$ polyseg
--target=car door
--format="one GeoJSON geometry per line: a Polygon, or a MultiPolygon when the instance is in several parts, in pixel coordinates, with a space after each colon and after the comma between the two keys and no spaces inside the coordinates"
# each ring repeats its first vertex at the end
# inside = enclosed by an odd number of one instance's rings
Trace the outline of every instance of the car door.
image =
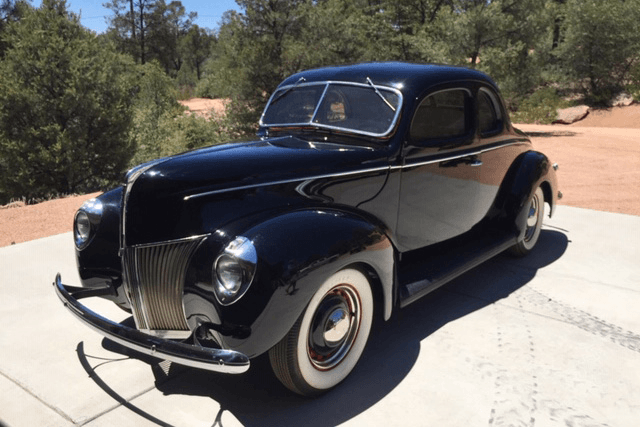
{"type": "Polygon", "coordinates": [[[482,217],[477,209],[477,191],[479,183],[479,167],[481,163],[475,143],[473,92],[471,87],[460,86],[434,91],[423,97],[414,113],[403,155],[396,238],[401,251],[408,251],[450,239],[471,229],[482,217]]]}

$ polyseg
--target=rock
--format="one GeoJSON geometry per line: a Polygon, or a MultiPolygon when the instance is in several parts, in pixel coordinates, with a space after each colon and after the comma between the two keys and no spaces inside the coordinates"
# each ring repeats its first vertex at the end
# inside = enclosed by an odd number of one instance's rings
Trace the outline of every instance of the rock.
{"type": "Polygon", "coordinates": [[[628,106],[632,104],[634,100],[633,99],[633,98],[629,93],[625,92],[621,92],[613,98],[614,99],[610,101],[610,105],[613,107],[617,107],[628,106]]]}
{"type": "Polygon", "coordinates": [[[585,105],[578,106],[564,109],[557,109],[557,119],[552,123],[570,124],[581,120],[587,116],[589,112],[589,107],[585,105]]]}

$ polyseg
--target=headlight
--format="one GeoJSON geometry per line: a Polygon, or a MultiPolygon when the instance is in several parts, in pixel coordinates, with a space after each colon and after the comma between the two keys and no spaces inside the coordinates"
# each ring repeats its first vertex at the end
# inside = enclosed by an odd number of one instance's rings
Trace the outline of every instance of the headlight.
{"type": "Polygon", "coordinates": [[[230,305],[239,299],[246,292],[253,280],[255,273],[257,261],[257,254],[253,243],[245,237],[240,236],[228,244],[224,251],[216,260],[213,267],[214,287],[217,299],[223,305],[230,305]]]}
{"type": "Polygon", "coordinates": [[[94,198],[85,202],[75,215],[74,224],[74,238],[76,246],[79,250],[84,249],[94,236],[101,219],[103,211],[103,207],[102,202],[94,198]]]}

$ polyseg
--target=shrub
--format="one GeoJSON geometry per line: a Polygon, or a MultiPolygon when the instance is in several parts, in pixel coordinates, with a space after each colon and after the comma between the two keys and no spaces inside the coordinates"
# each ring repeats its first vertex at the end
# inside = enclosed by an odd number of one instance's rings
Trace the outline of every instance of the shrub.
{"type": "Polygon", "coordinates": [[[525,123],[548,124],[552,123],[557,118],[557,109],[568,107],[571,103],[562,99],[554,88],[550,87],[546,87],[538,90],[520,102],[516,111],[511,113],[511,120],[515,123],[525,123]]]}
{"type": "Polygon", "coordinates": [[[133,67],[133,62],[97,39],[95,35],[81,26],[77,16],[67,11],[65,2],[60,0],[44,0],[39,9],[27,11],[21,20],[10,24],[4,38],[8,46],[5,58],[0,64],[0,205],[13,198],[37,198],[54,193],[65,194],[94,191],[118,180],[133,154],[133,148],[128,135],[131,119],[133,83],[128,70],[133,67]]]}

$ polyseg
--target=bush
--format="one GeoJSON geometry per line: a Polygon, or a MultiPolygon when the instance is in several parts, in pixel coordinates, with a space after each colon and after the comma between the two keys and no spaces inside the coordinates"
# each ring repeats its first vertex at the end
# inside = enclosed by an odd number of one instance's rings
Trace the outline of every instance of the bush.
{"type": "Polygon", "coordinates": [[[129,165],[133,166],[151,160],[176,154],[201,147],[227,142],[240,136],[241,132],[237,131],[237,124],[230,118],[234,115],[208,119],[191,114],[186,114],[186,109],[176,101],[177,93],[174,81],[164,73],[159,64],[155,63],[148,63],[142,66],[138,66],[137,77],[137,93],[133,113],[133,123],[130,137],[136,151],[129,165]]]}
{"type": "Polygon", "coordinates": [[[640,60],[640,32],[633,30],[640,19],[640,0],[612,0],[608,1],[584,0],[568,0],[567,6],[563,39],[556,54],[569,80],[583,85],[584,92],[589,102],[596,104],[606,104],[614,94],[621,90],[629,76],[630,65],[640,60]]]}
{"type": "Polygon", "coordinates": [[[169,156],[205,146],[214,145],[228,141],[228,137],[217,123],[195,115],[188,115],[183,113],[177,114],[167,112],[154,121],[155,127],[149,126],[149,121],[145,122],[149,117],[148,109],[141,109],[136,112],[135,123],[139,147],[131,163],[132,166],[157,158],[169,156]]]}
{"type": "Polygon", "coordinates": [[[546,87],[538,90],[531,95],[520,102],[515,112],[511,113],[511,120],[515,123],[525,123],[550,124],[557,118],[557,109],[570,106],[570,102],[562,99],[554,88],[550,87],[546,87]]]}
{"type": "Polygon", "coordinates": [[[625,89],[633,98],[635,102],[640,102],[640,60],[634,64],[629,74],[629,79],[625,87],[625,89]]]}
{"type": "Polygon", "coordinates": [[[95,35],[81,26],[77,16],[67,11],[65,2],[60,0],[44,0],[39,9],[29,10],[21,20],[10,24],[4,38],[8,46],[5,58],[0,64],[0,205],[14,198],[39,198],[47,195],[94,191],[119,180],[134,152],[128,134],[131,120],[133,84],[129,71],[134,66],[132,61],[98,40],[95,35]]]}
{"type": "Polygon", "coordinates": [[[222,129],[229,129],[226,118],[215,118],[210,120],[194,115],[188,115],[185,108],[176,101],[177,92],[173,80],[164,73],[157,63],[148,63],[143,66],[139,66],[138,77],[139,84],[133,114],[133,124],[130,136],[132,143],[136,148],[136,152],[131,162],[131,166],[145,162],[153,159],[172,155],[204,146],[217,144],[228,141],[229,137],[222,129]]]}

